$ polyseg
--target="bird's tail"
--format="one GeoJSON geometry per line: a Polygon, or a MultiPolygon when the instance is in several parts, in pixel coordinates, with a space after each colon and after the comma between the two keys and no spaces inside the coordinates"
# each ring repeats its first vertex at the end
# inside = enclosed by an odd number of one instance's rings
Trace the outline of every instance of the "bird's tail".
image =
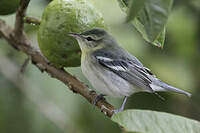
{"type": "Polygon", "coordinates": [[[169,85],[159,80],[156,81],[151,84],[150,83],[151,88],[155,91],[169,91],[178,93],[183,94],[189,97],[191,97],[191,93],[185,91],[177,88],[169,85]]]}

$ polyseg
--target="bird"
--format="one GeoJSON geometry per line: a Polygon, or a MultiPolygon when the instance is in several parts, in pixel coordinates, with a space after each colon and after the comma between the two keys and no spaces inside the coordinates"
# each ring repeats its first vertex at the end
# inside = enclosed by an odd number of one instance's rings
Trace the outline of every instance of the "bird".
{"type": "Polygon", "coordinates": [[[116,113],[123,111],[128,97],[135,93],[142,92],[146,92],[153,93],[158,95],[157,92],[162,91],[169,91],[178,93],[183,94],[189,97],[191,96],[191,93],[185,91],[178,88],[172,86],[164,82],[159,79],[146,67],[134,56],[126,50],[121,47],[111,34],[110,34],[105,30],[101,28],[95,28],[88,30],[81,33],[77,33],[71,32],[67,34],[73,37],[77,40],[81,50],[81,69],[83,74],[89,81],[94,89],[101,93],[94,99],[94,104],[106,96],[121,98],[124,97],[123,103],[119,109],[113,110],[115,114],[116,113]]]}

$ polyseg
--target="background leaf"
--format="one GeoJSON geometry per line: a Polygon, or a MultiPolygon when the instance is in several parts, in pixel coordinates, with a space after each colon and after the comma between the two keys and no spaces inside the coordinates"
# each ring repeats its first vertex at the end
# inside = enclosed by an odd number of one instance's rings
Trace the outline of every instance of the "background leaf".
{"type": "Polygon", "coordinates": [[[164,28],[158,36],[154,41],[153,44],[159,47],[163,48],[165,40],[165,35],[166,29],[164,26],[164,28]]]}
{"type": "Polygon", "coordinates": [[[134,19],[137,15],[140,10],[144,8],[144,7],[146,0],[134,0],[130,1],[130,8],[128,12],[127,21],[128,22],[134,19]]]}
{"type": "Polygon", "coordinates": [[[171,10],[173,0],[144,0],[140,1],[138,0],[134,0],[130,2],[126,0],[118,0],[123,10],[124,11],[128,14],[127,19],[127,21],[129,21],[133,20],[132,23],[134,26],[141,34],[146,41],[154,45],[161,47],[163,47],[165,35],[165,30],[164,28],[166,24],[169,14],[171,10]],[[125,7],[126,5],[126,9],[125,11],[125,7]]]}
{"type": "Polygon", "coordinates": [[[153,111],[141,110],[126,110],[126,111],[118,113],[112,117],[112,120],[116,122],[120,125],[124,127],[126,132],[132,132],[151,133],[199,133],[200,129],[200,123],[194,120],[193,120],[176,115],[174,115],[167,113],[153,111]]]}
{"type": "Polygon", "coordinates": [[[127,8],[129,4],[129,0],[118,0],[119,5],[122,10],[126,12],[128,8],[127,8]]]}

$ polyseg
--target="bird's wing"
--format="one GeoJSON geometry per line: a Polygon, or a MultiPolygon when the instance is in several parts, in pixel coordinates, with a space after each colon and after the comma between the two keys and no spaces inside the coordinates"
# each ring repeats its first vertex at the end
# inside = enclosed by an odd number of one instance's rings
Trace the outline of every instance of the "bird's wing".
{"type": "Polygon", "coordinates": [[[110,51],[112,50],[107,50],[103,49],[102,51],[97,50],[97,51],[93,53],[93,55],[96,61],[106,69],[108,69],[116,74],[130,83],[135,87],[143,89],[143,90],[151,92],[155,94],[160,98],[163,99],[156,91],[170,91],[179,93],[184,94],[188,96],[191,96],[191,94],[187,92],[169,85],[156,78],[153,74],[148,68],[144,67],[143,66],[137,58],[129,54],[125,51],[121,50],[116,52],[110,51]]]}
{"type": "Polygon", "coordinates": [[[111,51],[107,52],[105,50],[102,52],[103,51],[93,53],[93,55],[99,64],[103,66],[103,67],[112,71],[135,86],[136,87],[146,90],[153,91],[149,85],[150,85],[152,81],[151,80],[149,77],[150,75],[145,69],[139,61],[134,59],[137,57],[133,58],[128,58],[119,54],[118,55],[114,55],[111,51]]]}

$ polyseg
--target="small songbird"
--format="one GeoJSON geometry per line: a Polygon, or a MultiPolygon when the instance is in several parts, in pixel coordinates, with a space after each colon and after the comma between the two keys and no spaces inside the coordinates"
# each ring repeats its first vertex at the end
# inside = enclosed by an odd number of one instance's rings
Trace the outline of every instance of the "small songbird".
{"type": "Polygon", "coordinates": [[[76,38],[78,42],[82,52],[81,59],[81,67],[82,71],[85,76],[89,81],[96,91],[100,92],[101,94],[97,96],[94,102],[95,103],[104,96],[119,97],[125,97],[122,105],[119,110],[114,110],[115,113],[123,111],[126,101],[128,96],[138,92],[148,92],[157,94],[156,91],[170,91],[179,93],[184,94],[191,97],[191,94],[187,92],[169,85],[156,78],[148,68],[144,67],[140,61],[135,57],[119,46],[115,39],[108,33],[103,29],[96,28],[82,33],[69,33],[70,37],[71,36],[76,38]]]}

